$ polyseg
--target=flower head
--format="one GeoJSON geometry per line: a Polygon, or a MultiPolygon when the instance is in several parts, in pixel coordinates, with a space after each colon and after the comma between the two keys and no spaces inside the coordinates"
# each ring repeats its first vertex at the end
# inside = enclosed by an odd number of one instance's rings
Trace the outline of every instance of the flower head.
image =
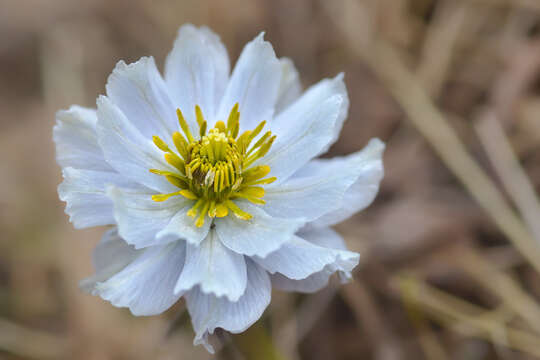
{"type": "Polygon", "coordinates": [[[382,157],[384,146],[378,139],[371,140],[363,151],[340,158],[314,159],[336,141],[348,111],[348,98],[342,75],[321,81],[302,94],[297,72],[289,59],[277,59],[270,44],[260,35],[246,45],[233,71],[229,75],[229,58],[219,38],[207,28],[184,25],[180,29],[173,48],[166,61],[164,77],[160,75],[151,56],[129,65],[119,62],[108,80],[105,96],[98,97],[96,110],[74,106],[58,113],[54,134],[58,162],[63,169],[64,182],[59,186],[59,197],[67,203],[66,210],[76,228],[112,225],[94,251],[95,275],[83,281],[81,287],[119,307],[128,307],[134,315],[151,315],[163,312],[184,296],[196,333],[195,342],[211,348],[206,339],[218,327],[234,333],[243,331],[259,318],[269,303],[272,286],[289,291],[314,292],[325,286],[333,272],[346,280],[358,262],[358,254],[347,250],[340,236],[329,228],[369,205],[375,197],[383,174],[382,157]]]}

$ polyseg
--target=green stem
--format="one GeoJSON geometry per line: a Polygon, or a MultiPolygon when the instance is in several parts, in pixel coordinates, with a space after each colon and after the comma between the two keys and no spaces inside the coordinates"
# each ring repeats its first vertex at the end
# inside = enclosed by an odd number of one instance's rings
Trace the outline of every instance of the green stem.
{"type": "Polygon", "coordinates": [[[272,340],[261,321],[260,320],[244,332],[239,334],[233,335],[233,343],[244,356],[248,360],[287,360],[278,351],[272,342],[272,340]]]}

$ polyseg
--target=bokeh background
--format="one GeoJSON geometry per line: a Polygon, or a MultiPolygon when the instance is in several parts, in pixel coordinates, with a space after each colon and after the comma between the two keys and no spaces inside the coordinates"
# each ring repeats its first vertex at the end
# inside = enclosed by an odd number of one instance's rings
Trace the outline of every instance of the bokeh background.
{"type": "MultiPolygon", "coordinates": [[[[304,87],[344,71],[352,106],[339,142],[329,151],[332,156],[359,150],[372,136],[386,140],[385,175],[379,196],[371,207],[337,227],[351,248],[363,254],[353,282],[341,288],[334,283],[320,293],[307,296],[276,293],[263,319],[283,357],[296,360],[361,359],[391,360],[398,359],[540,359],[540,208],[535,190],[540,186],[540,2],[536,0],[184,0],[122,0],[0,0],[0,359],[212,359],[203,348],[191,346],[193,335],[182,301],[160,317],[138,318],[78,289],[78,281],[92,273],[90,253],[104,229],[73,230],[55,191],[62,178],[55,162],[51,132],[56,111],[75,103],[92,108],[117,60],[132,62],[145,55],[153,55],[161,67],[181,23],[207,24],[222,37],[234,62],[245,43],[264,30],[279,56],[291,57],[299,70],[304,87]]],[[[227,335],[222,333],[219,359],[243,359],[227,335]]]]}

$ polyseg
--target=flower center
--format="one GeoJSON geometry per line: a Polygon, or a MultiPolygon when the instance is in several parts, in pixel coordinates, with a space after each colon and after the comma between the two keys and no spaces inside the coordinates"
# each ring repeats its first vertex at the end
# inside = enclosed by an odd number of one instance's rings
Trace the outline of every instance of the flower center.
{"type": "Polygon", "coordinates": [[[270,171],[270,167],[266,165],[251,166],[255,161],[266,155],[275,139],[270,130],[263,134],[252,144],[253,140],[258,137],[267,122],[263,121],[252,131],[246,131],[239,135],[239,120],[238,102],[231,110],[226,124],[219,120],[214,127],[207,132],[207,123],[199,106],[194,107],[199,130],[198,141],[193,135],[180,109],[176,110],[182,132],[174,132],[172,138],[177,151],[173,151],[158,135],[153,137],[154,144],[164,153],[165,160],[174,167],[175,171],[149,169],[152,173],[163,176],[180,190],[172,193],[152,195],[152,199],[158,202],[165,201],[174,196],[182,196],[196,202],[187,214],[196,219],[195,223],[197,227],[203,226],[206,217],[225,217],[231,212],[239,218],[247,221],[253,216],[239,208],[233,200],[243,198],[255,204],[264,204],[264,190],[260,185],[269,184],[275,181],[275,177],[264,178],[270,171]]]}

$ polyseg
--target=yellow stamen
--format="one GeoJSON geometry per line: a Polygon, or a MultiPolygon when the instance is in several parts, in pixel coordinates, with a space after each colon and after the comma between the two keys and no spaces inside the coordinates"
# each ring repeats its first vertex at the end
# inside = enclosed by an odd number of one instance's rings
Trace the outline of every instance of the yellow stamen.
{"type": "Polygon", "coordinates": [[[188,145],[184,137],[178,132],[174,132],[172,137],[175,145],[179,153],[182,158],[187,159],[188,152],[187,147],[188,149],[188,145]]]}
{"type": "Polygon", "coordinates": [[[200,107],[195,105],[195,116],[199,129],[200,140],[195,139],[180,109],[177,109],[177,115],[181,130],[172,134],[175,152],[158,136],[153,136],[153,142],[164,154],[165,161],[172,166],[173,171],[154,169],[149,169],[153,173],[164,177],[180,190],[169,194],[157,194],[152,196],[153,201],[165,201],[173,196],[181,196],[195,202],[186,215],[195,218],[196,227],[203,227],[207,215],[210,219],[225,217],[231,213],[242,220],[248,220],[253,216],[237,206],[236,201],[247,201],[261,205],[266,203],[263,199],[265,193],[264,188],[260,186],[274,182],[276,177],[265,178],[270,172],[270,167],[266,165],[251,166],[267,154],[275,139],[270,130],[261,135],[267,121],[260,122],[252,131],[248,130],[239,135],[240,122],[239,103],[232,108],[226,121],[217,121],[214,127],[207,131],[207,122],[200,107]]]}
{"type": "Polygon", "coordinates": [[[152,200],[157,202],[161,202],[169,199],[170,197],[180,195],[180,191],[178,192],[171,193],[167,194],[158,194],[152,195],[152,200]]]}
{"type": "Polygon", "coordinates": [[[183,131],[186,135],[188,140],[190,143],[194,142],[194,139],[189,129],[189,127],[180,109],[178,107],[177,111],[177,115],[179,122],[180,125],[183,131]]]}
{"type": "Polygon", "coordinates": [[[221,218],[227,216],[229,211],[226,205],[222,204],[218,204],[216,207],[216,217],[221,218]]]}
{"type": "Polygon", "coordinates": [[[228,199],[225,203],[228,209],[229,209],[239,218],[243,220],[248,220],[252,218],[252,215],[242,210],[233,202],[229,200],[228,199]]]}
{"type": "Polygon", "coordinates": [[[167,162],[168,163],[173,166],[177,169],[183,174],[185,174],[185,162],[179,156],[174,153],[167,153],[163,156],[167,162]]]}
{"type": "Polygon", "coordinates": [[[222,122],[224,121],[218,121],[217,123],[216,121],[215,128],[218,129],[221,133],[225,133],[226,132],[226,128],[224,123],[222,122]]]}
{"type": "Polygon", "coordinates": [[[199,199],[195,204],[187,213],[188,216],[193,217],[197,216],[198,210],[197,210],[201,205],[204,201],[203,199],[199,199]]]}
{"type": "Polygon", "coordinates": [[[197,195],[192,192],[193,191],[187,190],[181,190],[183,191],[179,191],[179,194],[183,196],[188,199],[192,200],[196,200],[198,199],[197,195]]]}
{"type": "MultiPolygon", "coordinates": [[[[239,107],[239,103],[236,103],[231,110],[227,122],[227,129],[232,135],[234,129],[239,120],[239,114],[238,109],[239,107]]],[[[235,138],[234,134],[233,137],[234,138],[235,138]]]]}
{"type": "Polygon", "coordinates": [[[217,212],[216,206],[216,202],[213,200],[212,200],[209,207],[208,214],[211,218],[215,217],[217,212]]]}
{"type": "Polygon", "coordinates": [[[185,188],[189,187],[189,186],[185,178],[180,178],[173,176],[166,175],[165,178],[172,184],[178,187],[179,188],[185,188]]]}
{"type": "Polygon", "coordinates": [[[195,108],[196,120],[200,128],[204,122],[205,122],[204,117],[202,113],[202,111],[198,104],[197,106],[196,104],[195,108]]]}
{"type": "Polygon", "coordinates": [[[198,227],[202,227],[204,224],[205,220],[210,204],[208,201],[206,201],[201,211],[199,216],[196,221],[196,226],[198,227]]]}

